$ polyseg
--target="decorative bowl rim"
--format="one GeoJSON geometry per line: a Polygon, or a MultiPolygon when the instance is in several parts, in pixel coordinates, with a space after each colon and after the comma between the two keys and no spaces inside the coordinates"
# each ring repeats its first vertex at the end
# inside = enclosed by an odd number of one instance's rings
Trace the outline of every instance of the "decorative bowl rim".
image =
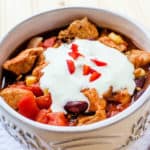
{"type": "MultiPolygon", "coordinates": [[[[131,115],[147,101],[150,97],[150,87],[148,87],[145,91],[135,103],[134,103],[122,112],[112,117],[105,120],[94,123],[87,125],[80,126],[74,127],[68,127],[56,126],[48,125],[36,122],[26,118],[21,115],[14,110],[7,104],[4,101],[2,97],[0,97],[0,107],[2,107],[5,111],[16,119],[17,119],[28,125],[44,130],[56,132],[66,132],[70,133],[75,132],[82,132],[94,130],[112,125],[122,120],[131,115]]],[[[147,31],[143,28],[141,24],[137,23],[132,17],[132,19],[129,17],[122,14],[119,14],[113,11],[103,9],[99,8],[89,7],[65,7],[63,8],[59,8],[46,11],[40,13],[32,16],[18,24],[7,33],[2,39],[0,43],[1,44],[6,37],[10,35],[9,34],[15,30],[21,25],[30,20],[32,20],[32,18],[39,17],[45,14],[52,12],[67,10],[71,10],[82,9],[99,11],[108,13],[121,18],[131,23],[135,26],[141,31],[143,32],[145,36],[149,39],[149,36],[147,31]]]]}

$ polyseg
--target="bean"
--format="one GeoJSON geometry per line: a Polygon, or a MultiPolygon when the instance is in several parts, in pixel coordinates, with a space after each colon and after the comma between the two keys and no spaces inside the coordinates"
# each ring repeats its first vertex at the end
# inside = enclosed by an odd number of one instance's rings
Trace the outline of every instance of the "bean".
{"type": "Polygon", "coordinates": [[[64,107],[64,108],[68,113],[79,114],[85,112],[88,107],[88,103],[84,101],[71,101],[67,102],[67,103],[64,107]]]}
{"type": "Polygon", "coordinates": [[[145,77],[144,76],[136,79],[135,78],[136,87],[142,88],[144,86],[145,82],[145,77]]]}
{"type": "Polygon", "coordinates": [[[134,97],[133,97],[135,101],[143,94],[145,90],[143,89],[139,91],[137,91],[134,95],[134,97]]]}
{"type": "Polygon", "coordinates": [[[91,111],[87,112],[84,112],[83,115],[86,116],[90,116],[95,115],[95,112],[91,111]]]}

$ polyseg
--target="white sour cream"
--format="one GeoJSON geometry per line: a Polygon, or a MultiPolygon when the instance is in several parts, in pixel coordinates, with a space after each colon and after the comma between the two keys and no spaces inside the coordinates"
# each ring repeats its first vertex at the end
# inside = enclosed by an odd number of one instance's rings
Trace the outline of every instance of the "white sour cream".
{"type": "Polygon", "coordinates": [[[79,52],[85,57],[79,57],[75,60],[67,54],[71,51],[71,47],[72,43],[70,44],[63,44],[57,48],[48,48],[44,53],[46,60],[49,64],[42,70],[43,74],[40,80],[40,86],[44,89],[48,89],[52,96],[52,104],[51,109],[55,112],[65,112],[64,105],[69,101],[74,101],[78,100],[83,101],[88,101],[87,99],[80,91],[85,88],[94,88],[98,91],[99,95],[101,95],[108,90],[111,85],[113,87],[113,91],[117,91],[126,88],[130,94],[133,94],[135,87],[134,76],[133,74],[134,68],[125,55],[113,48],[111,48],[97,41],[84,40],[80,39],[76,39],[73,43],[77,44],[79,52]],[[84,64],[88,65],[92,68],[101,73],[101,76],[96,80],[92,82],[89,82],[90,75],[83,75],[83,66],[84,64]],[[69,72],[66,61],[68,59],[73,60],[76,68],[74,73],[72,74],[69,72]],[[102,67],[97,66],[89,59],[93,58],[107,63],[107,65],[102,67]]]}

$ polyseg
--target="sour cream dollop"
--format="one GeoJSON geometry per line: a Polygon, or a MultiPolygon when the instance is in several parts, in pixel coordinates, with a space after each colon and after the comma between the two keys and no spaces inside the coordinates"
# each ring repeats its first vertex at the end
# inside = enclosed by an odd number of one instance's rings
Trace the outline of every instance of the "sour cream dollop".
{"type": "Polygon", "coordinates": [[[52,99],[52,104],[51,108],[53,112],[65,112],[64,105],[69,101],[84,101],[88,102],[88,100],[80,91],[86,88],[94,88],[98,91],[99,95],[101,95],[108,90],[111,85],[114,91],[118,91],[126,88],[130,94],[133,94],[135,87],[134,76],[133,71],[134,73],[134,68],[132,63],[130,63],[126,56],[117,50],[109,47],[97,41],[86,40],[82,39],[76,39],[70,44],[63,44],[57,48],[48,48],[44,53],[45,58],[48,65],[42,70],[43,74],[40,80],[40,85],[42,89],[47,89],[51,93],[52,99]],[[87,75],[83,75],[83,67],[84,63],[101,74],[101,76],[95,80],[91,82],[89,80],[91,74],[87,75]],[[71,45],[75,43],[78,47],[78,51],[83,55],[76,58],[78,59],[74,59],[67,53],[71,52],[71,45]],[[74,61],[75,69],[74,73],[70,74],[66,61],[66,60],[70,60],[74,61]],[[106,66],[98,66],[90,60],[95,59],[108,63],[106,66]]]}

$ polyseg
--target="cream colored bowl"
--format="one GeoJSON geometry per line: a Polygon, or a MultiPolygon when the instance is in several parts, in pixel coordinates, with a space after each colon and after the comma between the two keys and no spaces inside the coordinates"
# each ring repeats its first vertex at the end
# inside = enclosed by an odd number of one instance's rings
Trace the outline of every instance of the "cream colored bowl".
{"type": "MultiPolygon", "coordinates": [[[[138,138],[144,129],[144,125],[148,114],[149,113],[150,103],[149,99],[150,95],[150,88],[148,88],[142,96],[133,104],[124,111],[111,118],[95,123],[88,125],[77,127],[62,127],[46,125],[35,122],[25,118],[8,106],[1,98],[0,101],[0,115],[1,121],[11,135],[18,139],[31,150],[37,149],[38,150],[45,150],[49,149],[58,150],[104,150],[119,149],[129,144],[129,142],[138,138]]],[[[18,46],[26,40],[35,35],[39,34],[48,30],[52,30],[63,26],[78,18],[86,16],[92,21],[99,26],[103,27],[107,27],[115,30],[129,37],[139,48],[147,50],[150,48],[150,39],[147,32],[138,24],[132,20],[124,16],[100,9],[88,8],[75,7],[73,8],[66,8],[49,11],[32,17],[18,25],[10,31],[0,43],[0,68],[3,63],[10,55],[15,49],[18,46]]]]}

